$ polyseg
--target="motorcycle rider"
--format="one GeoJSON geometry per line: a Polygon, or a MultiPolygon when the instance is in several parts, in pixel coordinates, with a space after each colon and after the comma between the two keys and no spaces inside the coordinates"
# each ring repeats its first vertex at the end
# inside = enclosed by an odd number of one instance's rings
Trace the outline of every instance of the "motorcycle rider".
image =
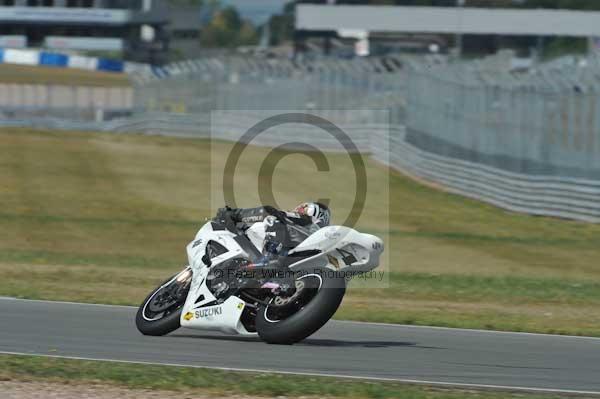
{"type": "Polygon", "coordinates": [[[233,222],[242,224],[241,230],[246,230],[256,223],[262,223],[264,230],[264,241],[262,251],[263,255],[271,254],[276,255],[282,255],[297,245],[310,235],[320,228],[329,225],[332,213],[326,205],[318,202],[306,202],[297,206],[291,211],[282,211],[270,206],[263,206],[252,208],[221,208],[216,219],[223,219],[223,214],[227,212],[233,222]]]}
{"type": "MultiPolygon", "coordinates": [[[[226,225],[230,224],[228,228],[234,231],[244,231],[257,248],[262,242],[262,253],[250,267],[257,268],[267,266],[277,268],[284,267],[279,262],[280,258],[286,256],[287,252],[299,244],[318,229],[329,225],[331,218],[331,212],[325,204],[317,202],[306,202],[297,206],[291,211],[282,211],[270,206],[263,206],[252,208],[239,208],[233,209],[228,207],[219,209],[215,219],[226,225]]],[[[293,287],[283,279],[271,278],[263,284],[262,288],[267,288],[275,292],[293,292],[293,287]]]]}

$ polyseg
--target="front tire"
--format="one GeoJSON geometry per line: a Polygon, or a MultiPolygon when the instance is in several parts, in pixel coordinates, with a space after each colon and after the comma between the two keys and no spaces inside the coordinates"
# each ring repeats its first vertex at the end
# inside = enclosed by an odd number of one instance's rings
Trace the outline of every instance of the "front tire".
{"type": "Polygon", "coordinates": [[[299,271],[295,287],[299,286],[298,281],[303,281],[305,293],[299,291],[293,295],[298,295],[298,299],[290,298],[292,303],[285,303],[280,306],[276,305],[277,298],[273,299],[268,305],[261,305],[258,310],[256,318],[256,329],[261,339],[269,344],[292,344],[300,341],[311,335],[322,327],[336,312],[344,296],[346,287],[345,279],[330,269],[322,268],[310,268],[299,271]],[[286,307],[294,307],[288,312],[293,311],[290,315],[286,316],[286,307]],[[305,298],[299,299],[303,294],[305,298]]]}
{"type": "Polygon", "coordinates": [[[174,331],[180,327],[180,318],[183,305],[189,291],[189,285],[191,277],[191,272],[190,267],[166,280],[158,287],[149,294],[138,309],[136,316],[136,327],[142,334],[152,336],[162,336],[174,331]],[[162,296],[166,296],[168,301],[159,302],[162,296]],[[181,281],[177,281],[182,277],[187,277],[181,281]],[[182,275],[186,272],[186,276],[182,275]]]}

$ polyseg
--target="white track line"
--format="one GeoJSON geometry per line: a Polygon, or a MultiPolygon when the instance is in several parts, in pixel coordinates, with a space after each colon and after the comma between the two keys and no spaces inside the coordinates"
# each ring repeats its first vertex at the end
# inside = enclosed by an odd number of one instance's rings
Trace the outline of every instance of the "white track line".
{"type": "MultiPolygon", "coordinates": [[[[491,330],[458,328],[433,326],[413,325],[395,324],[391,323],[369,322],[346,320],[339,320],[333,319],[336,323],[353,324],[397,328],[420,329],[436,330],[454,332],[478,333],[489,334],[516,335],[540,337],[551,337],[575,339],[594,340],[600,340],[600,337],[578,336],[570,335],[548,334],[541,333],[519,332],[491,330]]],[[[138,306],[101,304],[93,303],[84,303],[65,301],[37,300],[33,299],[26,299],[10,297],[0,297],[0,300],[17,301],[35,302],[53,304],[62,304],[84,306],[137,309],[138,306]]]]}
{"type": "Polygon", "coordinates": [[[0,354],[11,355],[47,357],[48,358],[60,358],[77,360],[111,362],[129,364],[156,365],[161,366],[182,367],[202,369],[209,369],[234,372],[269,373],[273,374],[339,378],[354,380],[375,381],[380,381],[432,386],[451,388],[476,389],[512,391],[539,393],[552,393],[578,395],[600,395],[600,391],[589,391],[562,389],[542,388],[511,386],[480,384],[448,382],[433,381],[413,379],[356,376],[340,374],[326,373],[298,372],[264,369],[220,367],[171,363],[167,363],[140,361],[117,360],[113,359],[69,356],[27,353],[20,352],[0,351],[0,354]]]}

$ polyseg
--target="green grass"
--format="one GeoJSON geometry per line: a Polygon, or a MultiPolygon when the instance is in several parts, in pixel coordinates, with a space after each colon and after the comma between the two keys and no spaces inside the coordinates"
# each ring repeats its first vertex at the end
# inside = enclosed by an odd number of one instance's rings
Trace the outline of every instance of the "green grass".
{"type": "MultiPolygon", "coordinates": [[[[231,143],[134,135],[50,132],[21,129],[0,130],[0,295],[45,299],[138,305],[150,289],[186,264],[185,247],[205,220],[222,204],[220,179],[213,176],[222,169],[231,143]]],[[[364,289],[359,282],[353,283],[336,317],[356,320],[600,336],[600,225],[516,214],[426,186],[367,160],[368,193],[365,211],[358,222],[358,229],[383,236],[387,247],[381,268],[388,286],[364,289]]],[[[309,198],[331,197],[335,222],[340,223],[351,206],[354,176],[348,161],[342,155],[329,155],[331,173],[316,172],[311,160],[301,155],[287,155],[278,165],[273,180],[275,197],[281,206],[290,207],[309,198]]],[[[256,189],[258,167],[270,149],[249,147],[241,160],[236,175],[236,195],[241,206],[253,206],[261,202],[256,189]]]]}
{"type": "Polygon", "coordinates": [[[2,64],[0,67],[0,83],[31,84],[51,84],[62,85],[85,86],[118,87],[129,87],[131,84],[126,74],[82,70],[76,69],[18,65],[12,64],[2,64]]]}
{"type": "Polygon", "coordinates": [[[322,377],[314,377],[261,373],[248,373],[224,371],[208,369],[88,361],[53,358],[0,355],[0,380],[69,382],[70,383],[96,383],[122,386],[133,389],[153,389],[169,391],[186,391],[186,397],[191,394],[234,395],[255,395],[261,397],[323,397],[368,398],[380,399],[389,398],[424,399],[456,399],[547,398],[552,396],[521,394],[502,392],[478,392],[453,389],[436,389],[428,387],[385,382],[374,382],[322,377]]]}

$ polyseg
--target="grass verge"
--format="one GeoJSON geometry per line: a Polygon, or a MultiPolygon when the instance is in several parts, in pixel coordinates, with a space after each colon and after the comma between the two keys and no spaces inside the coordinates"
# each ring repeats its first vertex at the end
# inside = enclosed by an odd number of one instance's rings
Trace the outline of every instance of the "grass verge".
{"type": "Polygon", "coordinates": [[[96,71],[90,71],[66,68],[58,68],[38,66],[30,66],[10,64],[2,64],[0,67],[0,83],[29,84],[50,84],[76,86],[125,87],[132,86],[126,74],[122,74],[96,71]]]}
{"type": "Polygon", "coordinates": [[[503,392],[482,392],[453,389],[437,389],[429,387],[387,382],[342,379],[327,377],[312,377],[292,375],[224,371],[209,369],[103,362],[27,356],[0,355],[0,380],[98,383],[122,386],[134,389],[154,389],[168,391],[182,391],[218,395],[255,395],[261,397],[300,397],[363,398],[452,399],[459,398],[476,399],[525,398],[532,399],[557,397],[553,396],[522,394],[503,392]]]}

